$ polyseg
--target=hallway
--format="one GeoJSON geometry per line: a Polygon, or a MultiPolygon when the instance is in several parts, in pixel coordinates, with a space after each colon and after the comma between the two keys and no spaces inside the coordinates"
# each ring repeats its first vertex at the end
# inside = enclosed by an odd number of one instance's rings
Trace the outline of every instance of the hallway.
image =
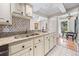
{"type": "Polygon", "coordinates": [[[47,56],[78,56],[79,54],[75,51],[71,49],[68,48],[67,45],[68,44],[70,43],[67,43],[67,40],[63,38],[64,39],[60,38],[59,40],[59,44],[53,49],[52,50],[47,56]]]}

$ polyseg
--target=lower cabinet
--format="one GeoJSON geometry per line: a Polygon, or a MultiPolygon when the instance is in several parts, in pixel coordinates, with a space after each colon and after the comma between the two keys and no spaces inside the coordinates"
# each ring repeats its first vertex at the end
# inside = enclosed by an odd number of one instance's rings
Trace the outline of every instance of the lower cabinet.
{"type": "Polygon", "coordinates": [[[50,34],[50,49],[52,49],[53,48],[55,44],[53,43],[55,43],[53,38],[53,34],[50,34]]]}
{"type": "Polygon", "coordinates": [[[25,49],[16,53],[10,56],[33,56],[33,47],[29,47],[25,49]]]}
{"type": "Polygon", "coordinates": [[[45,55],[49,50],[50,46],[49,42],[50,44],[50,39],[49,35],[46,35],[44,38],[45,42],[44,40],[45,44],[45,49],[44,47],[45,51],[45,55]]]}
{"type": "Polygon", "coordinates": [[[53,43],[54,47],[57,43],[57,37],[55,36],[53,36],[53,40],[54,44],[53,43]]]}
{"type": "Polygon", "coordinates": [[[34,56],[44,56],[44,44],[43,37],[39,37],[39,38],[34,39],[34,56]]]}
{"type": "Polygon", "coordinates": [[[46,55],[49,51],[51,49],[56,45],[56,38],[52,36],[54,35],[51,34],[45,34],[47,35],[35,37],[31,39],[20,41],[13,43],[9,44],[9,55],[12,56],[42,56],[46,55]]]}
{"type": "Polygon", "coordinates": [[[34,56],[43,56],[44,55],[44,51],[42,45],[40,44],[36,44],[34,47],[34,56]]]}
{"type": "Polygon", "coordinates": [[[9,55],[14,56],[24,56],[22,55],[26,56],[24,55],[29,56],[33,56],[33,39],[30,39],[27,41],[28,40],[20,41],[9,44],[9,55]]]}

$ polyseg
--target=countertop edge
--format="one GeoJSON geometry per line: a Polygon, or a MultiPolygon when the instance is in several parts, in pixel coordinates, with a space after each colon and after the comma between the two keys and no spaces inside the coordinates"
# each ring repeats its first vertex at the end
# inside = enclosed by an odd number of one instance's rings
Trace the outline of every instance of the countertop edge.
{"type": "Polygon", "coordinates": [[[28,37],[16,39],[15,40],[14,36],[12,36],[4,38],[0,38],[0,46],[13,43],[16,42],[25,40],[34,38],[44,35],[51,34],[53,33],[42,33],[39,35],[28,37]]]}

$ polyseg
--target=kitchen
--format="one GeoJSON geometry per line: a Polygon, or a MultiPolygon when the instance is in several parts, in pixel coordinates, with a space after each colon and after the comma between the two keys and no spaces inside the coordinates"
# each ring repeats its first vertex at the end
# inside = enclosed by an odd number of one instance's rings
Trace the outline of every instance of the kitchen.
{"type": "MultiPolygon", "coordinates": [[[[68,37],[69,39],[72,33],[69,32],[72,32],[77,34],[74,39],[74,41],[77,45],[76,44],[77,48],[76,47],[77,52],[74,54],[77,55],[79,55],[79,54],[77,54],[78,50],[79,43],[78,40],[79,42],[78,33],[79,35],[78,28],[78,23],[79,19],[78,21],[79,11],[79,3],[68,3],[70,4],[66,3],[0,3],[0,8],[1,6],[0,11],[0,56],[47,56],[49,55],[50,57],[50,52],[56,48],[56,47],[60,45],[59,41],[61,41],[58,39],[62,38],[64,39],[65,37],[65,40],[62,41],[65,41],[68,37]]],[[[73,39],[72,36],[71,38],[73,39]]],[[[60,55],[59,53],[58,56],[60,55]]]]}

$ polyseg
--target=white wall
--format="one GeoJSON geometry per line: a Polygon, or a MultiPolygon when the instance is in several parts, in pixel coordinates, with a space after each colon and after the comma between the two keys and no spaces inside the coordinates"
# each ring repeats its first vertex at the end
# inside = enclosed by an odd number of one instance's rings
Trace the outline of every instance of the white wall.
{"type": "Polygon", "coordinates": [[[69,30],[70,32],[74,32],[75,24],[75,23],[74,19],[70,19],[72,20],[69,20],[69,30]]]}
{"type": "Polygon", "coordinates": [[[57,34],[58,30],[58,22],[57,17],[52,17],[48,19],[48,32],[56,32],[57,34]]]}
{"type": "Polygon", "coordinates": [[[38,30],[40,30],[40,21],[36,20],[30,20],[30,30],[35,30],[35,28],[34,23],[38,23],[38,30]]]}
{"type": "Polygon", "coordinates": [[[43,26],[46,30],[46,26],[47,20],[48,18],[42,16],[36,15],[38,14],[33,14],[33,19],[31,19],[30,24],[30,30],[35,30],[34,27],[34,23],[38,23],[39,24],[38,27],[39,29],[37,30],[42,30],[43,26]]]}
{"type": "Polygon", "coordinates": [[[47,22],[47,19],[43,19],[45,20],[41,20],[40,23],[40,28],[42,31],[43,27],[46,32],[47,30],[47,24],[46,26],[47,22]]]}

